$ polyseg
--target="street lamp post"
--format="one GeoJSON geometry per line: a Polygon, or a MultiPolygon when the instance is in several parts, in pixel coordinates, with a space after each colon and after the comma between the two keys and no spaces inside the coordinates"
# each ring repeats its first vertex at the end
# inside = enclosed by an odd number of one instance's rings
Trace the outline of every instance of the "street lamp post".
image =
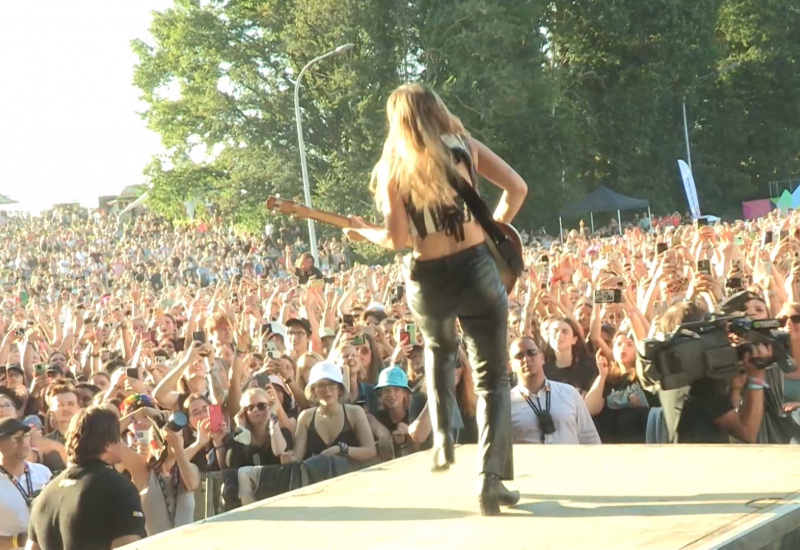
{"type": "MultiPolygon", "coordinates": [[[[295,112],[301,168],[306,206],[312,208],[309,177],[308,173],[303,135],[301,116],[299,101],[299,91],[302,78],[307,69],[316,63],[328,57],[340,54],[354,47],[354,44],[348,43],[315,58],[308,62],[301,70],[295,83],[294,92],[294,96],[295,112]]],[[[318,259],[318,254],[314,221],[309,218],[308,225],[311,252],[316,262],[318,259]]]]}
{"type": "MultiPolygon", "coordinates": [[[[686,109],[686,95],[688,91],[683,94],[682,109],[686,155],[686,162],[691,172],[692,168],[691,156],[686,109]]],[[[720,68],[696,79],[694,84],[704,80],[707,78],[725,73],[737,67],[741,64],[741,61],[736,61],[720,68]]]]}

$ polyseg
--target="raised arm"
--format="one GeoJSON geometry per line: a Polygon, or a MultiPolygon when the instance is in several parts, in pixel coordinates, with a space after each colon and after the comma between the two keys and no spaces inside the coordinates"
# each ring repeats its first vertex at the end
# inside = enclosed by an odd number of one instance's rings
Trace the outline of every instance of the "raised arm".
{"type": "Polygon", "coordinates": [[[521,207],[528,190],[527,184],[506,162],[485,145],[472,137],[467,137],[472,153],[476,171],[492,183],[503,190],[499,203],[494,213],[494,218],[499,221],[510,223],[521,207]]]}

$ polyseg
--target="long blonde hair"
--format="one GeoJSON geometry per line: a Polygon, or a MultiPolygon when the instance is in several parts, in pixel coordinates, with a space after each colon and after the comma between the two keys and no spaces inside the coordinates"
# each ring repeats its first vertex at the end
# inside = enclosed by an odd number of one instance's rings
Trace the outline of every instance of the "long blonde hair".
{"type": "MultiPolygon", "coordinates": [[[[420,83],[403,84],[393,91],[387,102],[387,116],[389,128],[382,155],[372,172],[371,187],[375,192],[378,182],[392,180],[401,197],[407,197],[418,209],[436,204],[450,205],[454,203],[452,188],[446,178],[456,169],[452,159],[440,137],[447,134],[465,135],[466,131],[458,118],[451,114],[437,93],[420,83]]],[[[378,194],[375,199],[380,209],[384,197],[378,194]]]]}

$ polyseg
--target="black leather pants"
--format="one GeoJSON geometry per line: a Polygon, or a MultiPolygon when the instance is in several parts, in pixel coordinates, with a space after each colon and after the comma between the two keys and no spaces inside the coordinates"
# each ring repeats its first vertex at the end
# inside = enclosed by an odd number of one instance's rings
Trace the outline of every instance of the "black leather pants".
{"type": "Polygon", "coordinates": [[[412,261],[406,281],[409,306],[425,338],[425,364],[429,403],[435,441],[451,429],[455,401],[454,384],[454,369],[459,341],[456,326],[459,321],[473,369],[476,391],[479,397],[477,416],[479,431],[479,473],[494,474],[505,480],[513,479],[513,466],[507,345],[508,301],[496,265],[486,246],[482,244],[449,256],[432,260],[412,261]]]}

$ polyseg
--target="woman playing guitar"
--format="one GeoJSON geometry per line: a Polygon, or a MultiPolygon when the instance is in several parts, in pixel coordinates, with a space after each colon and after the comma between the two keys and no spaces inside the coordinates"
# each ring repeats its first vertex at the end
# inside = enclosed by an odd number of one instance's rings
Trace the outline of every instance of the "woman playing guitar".
{"type": "Polygon", "coordinates": [[[463,177],[471,186],[470,163],[475,170],[504,191],[493,218],[508,223],[518,211],[528,190],[522,178],[490,149],[467,134],[459,119],[452,115],[436,93],[422,84],[406,84],[394,90],[387,103],[389,130],[381,158],[373,170],[372,181],[377,205],[385,217],[384,228],[368,227],[362,218],[353,218],[345,234],[356,241],[365,239],[391,250],[413,246],[413,259],[406,273],[407,302],[426,340],[425,361],[430,413],[434,431],[434,471],[446,470],[454,460],[454,446],[451,428],[454,406],[454,371],[458,347],[457,318],[460,323],[474,369],[475,384],[479,398],[480,507],[483,515],[499,515],[499,504],[516,505],[520,493],[507,490],[500,481],[513,479],[509,378],[507,368],[507,298],[497,267],[487,248],[484,232],[450,182],[463,177]]]}

